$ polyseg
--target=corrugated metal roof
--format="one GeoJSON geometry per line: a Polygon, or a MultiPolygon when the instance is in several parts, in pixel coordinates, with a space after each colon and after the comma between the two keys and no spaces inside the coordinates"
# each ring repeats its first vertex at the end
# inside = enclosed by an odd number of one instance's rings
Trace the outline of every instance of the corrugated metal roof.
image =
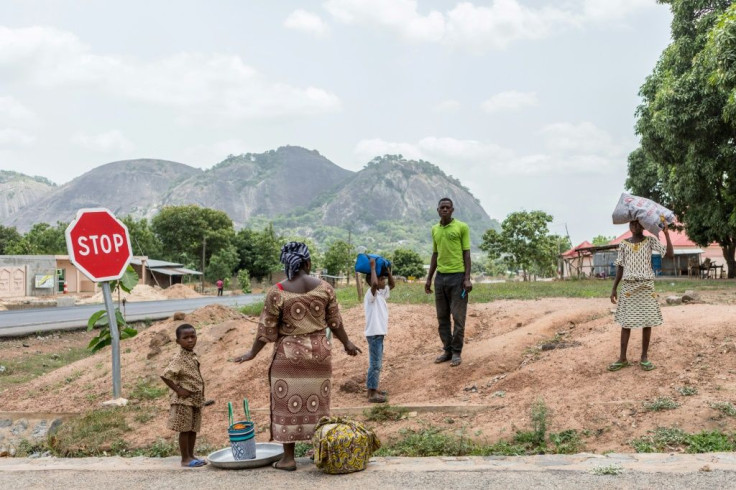
{"type": "Polygon", "coordinates": [[[201,275],[202,273],[198,271],[191,270],[186,268],[167,267],[148,268],[153,272],[154,272],[170,276],[187,275],[201,275]]]}

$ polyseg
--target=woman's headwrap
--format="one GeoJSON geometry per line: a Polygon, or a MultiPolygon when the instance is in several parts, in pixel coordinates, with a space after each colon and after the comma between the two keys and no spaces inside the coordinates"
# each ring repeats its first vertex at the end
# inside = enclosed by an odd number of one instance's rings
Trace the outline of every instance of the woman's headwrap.
{"type": "Polygon", "coordinates": [[[299,242],[289,242],[283,246],[281,250],[280,261],[284,265],[286,274],[288,279],[291,280],[295,274],[299,271],[305,262],[310,259],[310,253],[306,244],[299,242]]]}

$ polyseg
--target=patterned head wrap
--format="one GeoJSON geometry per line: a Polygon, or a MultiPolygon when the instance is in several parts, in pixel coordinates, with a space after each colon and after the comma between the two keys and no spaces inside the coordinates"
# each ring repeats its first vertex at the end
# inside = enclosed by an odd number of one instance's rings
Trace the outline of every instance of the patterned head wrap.
{"type": "Polygon", "coordinates": [[[286,274],[288,279],[291,280],[295,274],[299,271],[305,262],[310,259],[310,253],[306,244],[299,242],[289,242],[283,246],[281,250],[280,261],[284,265],[286,274]]]}

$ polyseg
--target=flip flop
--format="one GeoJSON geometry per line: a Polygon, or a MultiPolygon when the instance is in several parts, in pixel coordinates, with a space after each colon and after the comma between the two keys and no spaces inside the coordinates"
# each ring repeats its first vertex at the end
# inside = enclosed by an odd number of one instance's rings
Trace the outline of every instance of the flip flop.
{"type": "Polygon", "coordinates": [[[196,458],[194,459],[203,463],[203,465],[207,465],[209,463],[204,459],[196,458]]]}
{"type": "Polygon", "coordinates": [[[198,459],[194,459],[192,460],[185,466],[191,468],[200,467],[204,466],[206,463],[203,461],[198,459]]]}
{"type": "Polygon", "coordinates": [[[371,403],[384,403],[387,401],[386,397],[380,394],[377,394],[367,400],[371,403]]]}
{"type": "Polygon", "coordinates": [[[642,370],[646,371],[650,371],[656,368],[655,367],[650,361],[642,361],[639,363],[642,370]]]}
{"type": "Polygon", "coordinates": [[[278,462],[274,462],[272,465],[273,468],[278,470],[287,471],[296,471],[296,465],[292,466],[283,467],[277,466],[278,462]]]}
{"type": "Polygon", "coordinates": [[[608,371],[613,372],[617,371],[623,368],[628,367],[631,365],[628,361],[620,362],[621,361],[616,361],[608,366],[607,369],[608,371]]]}

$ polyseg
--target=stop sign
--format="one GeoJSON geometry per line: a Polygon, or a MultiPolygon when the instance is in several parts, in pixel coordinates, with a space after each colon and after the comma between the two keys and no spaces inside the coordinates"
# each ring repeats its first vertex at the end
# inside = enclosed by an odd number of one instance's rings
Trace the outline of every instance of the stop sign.
{"type": "Polygon", "coordinates": [[[70,223],[65,232],[68,253],[73,264],[91,280],[97,282],[116,280],[122,277],[132,257],[132,250],[127,227],[105,208],[79,209],[76,219],[70,223]]]}

